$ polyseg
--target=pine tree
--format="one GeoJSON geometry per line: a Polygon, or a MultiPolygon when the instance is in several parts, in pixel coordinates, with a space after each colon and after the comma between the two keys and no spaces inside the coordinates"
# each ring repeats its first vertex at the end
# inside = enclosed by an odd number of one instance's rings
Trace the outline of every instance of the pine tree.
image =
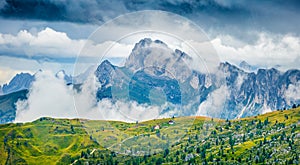
{"type": "Polygon", "coordinates": [[[164,153],[164,157],[166,157],[169,153],[169,149],[167,149],[169,148],[165,149],[164,153]]]}
{"type": "Polygon", "coordinates": [[[264,121],[264,125],[267,126],[269,123],[268,116],[264,121]]]}

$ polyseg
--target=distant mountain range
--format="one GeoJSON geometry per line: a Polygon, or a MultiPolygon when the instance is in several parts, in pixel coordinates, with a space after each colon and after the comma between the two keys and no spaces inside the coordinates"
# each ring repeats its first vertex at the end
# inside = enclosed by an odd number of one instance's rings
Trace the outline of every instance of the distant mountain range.
{"type": "MultiPolygon", "coordinates": [[[[32,75],[28,73],[19,73],[21,74],[16,74],[10,81],[10,82],[6,84],[0,85],[0,96],[2,95],[6,95],[12,93],[23,90],[29,90],[30,87],[33,81],[35,81],[35,74],[32,75]]],[[[73,79],[71,75],[67,75],[64,70],[59,70],[55,75],[56,77],[60,77],[64,79],[67,85],[72,84],[73,79]]],[[[41,71],[40,69],[39,73],[41,71]]]]}
{"type": "Polygon", "coordinates": [[[172,51],[166,44],[158,40],[153,41],[147,38],[137,43],[126,61],[125,66],[121,67],[115,66],[108,61],[103,61],[98,67],[95,74],[101,85],[96,96],[100,100],[104,98],[132,100],[144,104],[153,104],[169,102],[170,106],[166,109],[162,110],[162,113],[173,113],[173,115],[204,115],[221,118],[237,118],[256,115],[269,111],[291,107],[294,104],[300,104],[299,100],[290,101],[286,96],[286,92],[291,85],[297,85],[300,79],[300,70],[289,70],[283,73],[275,69],[259,69],[255,72],[248,72],[243,70],[257,70],[245,62],[241,63],[240,68],[233,65],[227,62],[220,64],[216,73],[208,74],[194,70],[186,64],[192,57],[179,50],[172,51]],[[179,104],[182,109],[173,111],[179,104]],[[220,72],[225,78],[220,80],[220,72]],[[216,108],[208,106],[220,106],[216,108]],[[160,102],[161,98],[165,101],[160,102]]]}
{"type": "MultiPolygon", "coordinates": [[[[129,56],[126,60],[125,65],[120,67],[112,65],[108,60],[104,60],[98,67],[90,67],[87,72],[75,77],[67,76],[64,71],[57,72],[56,76],[63,76],[68,86],[72,84],[78,88],[90,74],[95,74],[100,84],[97,92],[97,96],[98,101],[107,98],[112,100],[135,101],[140,104],[156,105],[164,107],[161,111],[161,114],[165,114],[179,116],[202,115],[221,118],[230,119],[256,115],[278,109],[290,108],[294,104],[299,104],[300,100],[295,99],[291,99],[287,96],[290,86],[298,86],[300,78],[300,70],[289,70],[285,72],[281,72],[274,68],[268,69],[261,69],[250,65],[244,61],[237,67],[227,62],[221,63],[219,65],[214,73],[204,73],[192,68],[188,62],[193,60],[191,56],[177,49],[174,51],[168,47],[168,45],[159,40],[152,41],[151,39],[145,38],[137,43],[129,56]]],[[[16,75],[9,84],[3,85],[2,90],[4,96],[8,98],[10,93],[29,89],[30,85],[34,80],[34,75],[22,73],[16,75]]],[[[0,110],[3,111],[2,103],[0,101],[0,110]]],[[[5,122],[11,121],[12,117],[8,120],[2,120],[5,122]]],[[[0,119],[4,115],[0,112],[0,119]]],[[[23,98],[23,92],[19,98],[23,98]]]]}

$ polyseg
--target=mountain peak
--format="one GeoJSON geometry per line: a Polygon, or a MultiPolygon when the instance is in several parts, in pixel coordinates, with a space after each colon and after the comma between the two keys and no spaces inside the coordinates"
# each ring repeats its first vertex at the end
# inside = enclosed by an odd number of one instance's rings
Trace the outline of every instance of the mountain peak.
{"type": "Polygon", "coordinates": [[[252,72],[256,70],[256,67],[255,67],[251,65],[245,61],[243,61],[239,64],[239,68],[243,69],[245,71],[252,72]]]}
{"type": "Polygon", "coordinates": [[[168,56],[172,55],[173,52],[163,41],[159,40],[154,40],[154,41],[150,38],[145,38],[136,43],[125,63],[126,68],[130,68],[130,69],[135,71],[146,66],[148,63],[149,65],[153,62],[159,60],[168,56]]]}
{"type": "Polygon", "coordinates": [[[110,64],[110,61],[106,59],[101,62],[105,64],[110,64]]]}
{"type": "Polygon", "coordinates": [[[105,61],[102,61],[100,65],[98,67],[96,71],[96,72],[99,71],[104,71],[102,70],[108,71],[116,69],[114,68],[116,67],[107,60],[103,60],[105,61]]]}
{"type": "Polygon", "coordinates": [[[166,47],[167,47],[167,44],[160,40],[154,40],[154,41],[150,38],[143,38],[145,39],[141,39],[138,43],[136,43],[132,51],[139,50],[137,49],[148,47],[152,45],[150,44],[154,44],[152,43],[162,45],[166,47]]]}
{"type": "Polygon", "coordinates": [[[240,67],[247,66],[245,67],[252,66],[250,64],[245,61],[243,61],[239,64],[240,67]]]}
{"type": "Polygon", "coordinates": [[[243,72],[243,70],[239,68],[234,65],[233,65],[226,61],[227,62],[221,62],[219,68],[221,70],[227,72],[236,71],[238,71],[241,72],[239,71],[243,72]]]}
{"type": "Polygon", "coordinates": [[[190,59],[192,58],[189,56],[189,55],[182,51],[178,49],[175,49],[175,56],[176,54],[179,58],[190,59]]]}
{"type": "Polygon", "coordinates": [[[137,43],[135,45],[133,49],[133,50],[137,49],[141,47],[149,46],[152,42],[151,38],[145,38],[143,39],[142,39],[137,43]]]}
{"type": "Polygon", "coordinates": [[[104,60],[97,68],[95,72],[94,71],[95,76],[99,78],[99,82],[102,84],[107,85],[111,81],[110,79],[115,69],[115,66],[111,64],[108,60],[104,60]]]}
{"type": "Polygon", "coordinates": [[[20,73],[15,75],[12,79],[8,84],[4,84],[2,88],[2,90],[3,94],[7,94],[18,91],[25,89],[29,89],[29,88],[31,84],[34,79],[34,76],[28,73],[24,73],[22,72],[20,73]]]}

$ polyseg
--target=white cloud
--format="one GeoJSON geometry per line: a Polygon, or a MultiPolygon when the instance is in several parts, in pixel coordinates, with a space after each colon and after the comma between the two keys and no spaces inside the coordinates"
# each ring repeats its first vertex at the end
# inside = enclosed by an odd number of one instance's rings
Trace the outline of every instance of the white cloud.
{"type": "Polygon", "coordinates": [[[216,50],[215,49],[210,41],[206,41],[200,42],[192,40],[190,40],[183,43],[182,43],[179,49],[185,52],[194,59],[188,62],[188,65],[194,70],[200,71],[201,72],[207,74],[215,73],[220,63],[221,62],[216,50]]]}
{"type": "MultiPolygon", "coordinates": [[[[23,29],[17,35],[5,34],[0,34],[0,51],[13,55],[26,55],[30,57],[35,56],[58,57],[70,57],[75,58],[79,54],[83,57],[94,57],[97,64],[104,53],[109,57],[127,57],[136,42],[145,37],[149,37],[155,39],[160,39],[165,42],[173,49],[178,48],[193,56],[194,54],[202,56],[196,60],[198,65],[210,70],[211,62],[218,63],[220,60],[227,61],[237,64],[243,60],[253,65],[268,68],[276,66],[282,69],[293,68],[297,68],[300,61],[299,54],[300,47],[299,38],[289,34],[283,35],[260,32],[253,32],[253,36],[259,36],[259,39],[254,44],[250,43],[246,43],[232,36],[226,35],[221,35],[210,41],[204,31],[188,20],[180,16],[160,11],[143,11],[124,15],[104,24],[96,31],[92,35],[89,39],[72,39],[64,32],[56,31],[48,27],[38,32],[29,32],[23,29]],[[199,65],[199,61],[203,61],[208,66],[199,65]],[[215,55],[217,50],[219,56],[215,55]]],[[[232,2],[217,1],[224,6],[230,6],[232,2]]]]}
{"type": "Polygon", "coordinates": [[[298,82],[294,84],[290,84],[288,87],[288,88],[285,93],[285,96],[287,100],[288,104],[297,103],[295,102],[300,101],[300,94],[299,96],[300,90],[300,82],[298,82]]]}
{"type": "Polygon", "coordinates": [[[98,57],[99,61],[102,57],[111,58],[121,57],[125,58],[128,57],[132,50],[134,46],[134,44],[125,44],[112,41],[106,41],[100,44],[95,44],[95,43],[91,41],[87,41],[89,42],[86,42],[85,47],[80,53],[79,55],[84,57],[85,56],[98,57]]]}
{"type": "Polygon", "coordinates": [[[133,47],[133,45],[129,45],[123,44],[113,41],[106,41],[102,43],[95,43],[92,41],[85,39],[73,39],[69,38],[67,34],[63,32],[59,32],[48,27],[35,34],[31,33],[26,30],[20,30],[17,35],[5,34],[0,33],[0,51],[8,53],[11,55],[24,55],[29,57],[38,56],[42,57],[63,58],[68,57],[72,58],[76,58],[79,53],[83,57],[95,57],[100,59],[101,55],[105,53],[107,50],[111,50],[107,52],[109,57],[122,57],[130,55],[130,51],[133,47]],[[88,51],[81,52],[84,45],[88,51]]]}
{"type": "Polygon", "coordinates": [[[77,116],[76,112],[74,108],[73,99],[73,90],[66,86],[64,80],[59,78],[55,77],[53,73],[48,71],[38,72],[35,76],[36,81],[34,81],[31,87],[28,95],[28,99],[23,101],[18,101],[16,104],[17,109],[15,122],[19,122],[32,121],[37,119],[41,117],[50,117],[63,118],[65,117],[72,118],[77,116]]]}
{"type": "Polygon", "coordinates": [[[198,108],[198,112],[195,114],[198,116],[203,116],[218,117],[222,114],[221,113],[224,109],[225,104],[227,97],[228,99],[229,93],[228,88],[225,86],[221,86],[221,87],[215,90],[211,93],[208,95],[207,100],[206,100],[200,104],[198,108]]]}
{"type": "Polygon", "coordinates": [[[26,30],[21,30],[17,35],[5,34],[0,34],[0,47],[1,51],[8,52],[12,54],[24,55],[31,56],[37,56],[50,55],[56,57],[61,57],[76,56],[85,42],[84,40],[72,40],[68,37],[66,33],[56,31],[50,28],[46,28],[35,35],[31,33],[26,30]]]}
{"type": "Polygon", "coordinates": [[[49,71],[44,71],[36,74],[36,81],[33,83],[28,95],[28,99],[23,101],[18,101],[16,104],[17,109],[15,122],[27,122],[35,120],[41,117],[68,118],[81,118],[103,120],[118,120],[132,122],[152,119],[164,117],[170,117],[171,113],[160,115],[160,113],[163,107],[157,106],[141,105],[135,102],[129,102],[119,101],[113,102],[110,100],[105,99],[97,102],[96,97],[96,92],[99,86],[99,84],[92,74],[83,84],[79,93],[75,91],[72,86],[66,86],[64,80],[59,77],[55,77],[53,73],[49,71]]]}
{"type": "Polygon", "coordinates": [[[72,74],[73,70],[74,64],[53,62],[49,62],[47,61],[43,62],[39,62],[35,60],[6,56],[0,56],[0,70],[1,74],[0,79],[0,85],[11,80],[12,77],[17,73],[23,72],[25,73],[29,73],[33,74],[39,70],[50,70],[54,73],[58,72],[60,70],[65,70],[67,74],[72,74]]]}
{"type": "Polygon", "coordinates": [[[76,109],[78,114],[80,118],[94,119],[99,120],[119,120],[123,121],[132,122],[153,119],[163,117],[159,115],[161,111],[164,107],[163,106],[143,105],[137,103],[133,101],[122,101],[120,100],[113,102],[109,99],[104,99],[97,102],[96,97],[96,92],[100,84],[92,74],[84,83],[81,88],[81,92],[75,94],[74,96],[76,109]]]}
{"type": "Polygon", "coordinates": [[[239,64],[243,60],[252,65],[264,68],[268,68],[275,67],[282,70],[285,70],[293,68],[299,69],[300,55],[300,38],[289,34],[284,35],[280,35],[264,33],[259,33],[259,39],[253,44],[247,44],[240,41],[230,36],[220,36],[212,40],[211,42],[217,50],[218,54],[222,61],[227,61],[235,64],[239,64]],[[229,40],[230,44],[224,42],[229,40]]]}
{"type": "Polygon", "coordinates": [[[113,103],[111,100],[105,99],[98,102],[97,106],[84,113],[81,117],[86,118],[93,119],[112,120],[116,120],[130,122],[141,121],[159,118],[161,118],[160,113],[160,112],[162,108],[158,106],[155,106],[141,105],[135,102],[129,102],[117,101],[113,103]]]}
{"type": "MultiPolygon", "coordinates": [[[[171,49],[175,50],[176,48],[184,51],[191,50],[188,52],[193,52],[189,46],[183,47],[186,49],[181,49],[183,43],[187,41],[191,41],[200,43],[204,43],[211,46],[206,49],[213,49],[209,40],[205,33],[196,25],[190,21],[184,18],[177,15],[161,11],[141,11],[124,15],[104,24],[98,29],[90,36],[89,41],[92,41],[94,45],[108,41],[116,41],[123,44],[128,46],[126,50],[131,50],[133,47],[133,45],[143,38],[150,38],[154,40],[158,39],[166,43],[171,49]]],[[[82,53],[85,54],[91,54],[96,51],[90,48],[94,48],[88,46],[83,48],[83,52],[90,52],[88,53],[82,53]]],[[[216,53],[207,55],[201,54],[204,59],[211,58],[212,55],[216,55],[216,53]]],[[[128,56],[128,51],[126,51],[124,58],[128,56]]],[[[190,55],[193,55],[198,53],[194,53],[190,55]]],[[[201,50],[202,46],[201,48],[196,50],[201,50]]]]}

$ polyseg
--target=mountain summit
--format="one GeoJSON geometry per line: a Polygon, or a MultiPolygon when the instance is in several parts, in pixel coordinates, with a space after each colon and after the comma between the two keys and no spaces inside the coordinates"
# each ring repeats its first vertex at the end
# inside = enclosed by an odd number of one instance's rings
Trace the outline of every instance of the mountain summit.
{"type": "Polygon", "coordinates": [[[239,65],[240,68],[246,71],[250,71],[249,72],[257,70],[255,69],[257,68],[251,65],[245,61],[242,61],[239,65]]]}
{"type": "Polygon", "coordinates": [[[3,95],[4,95],[15,92],[27,89],[29,89],[29,88],[31,84],[33,80],[34,82],[34,75],[32,75],[28,73],[19,73],[21,74],[16,74],[8,84],[4,84],[2,88],[3,95]]]}
{"type": "Polygon", "coordinates": [[[137,42],[126,61],[124,67],[113,66],[109,61],[103,61],[98,67],[95,74],[101,85],[98,91],[97,96],[98,100],[105,98],[109,98],[113,100],[131,100],[141,104],[162,104],[162,102],[156,101],[161,99],[173,106],[163,110],[162,113],[168,113],[171,111],[176,115],[204,115],[222,118],[236,118],[255,115],[278,109],[290,107],[294,104],[300,103],[300,100],[290,99],[287,95],[291,87],[296,85],[300,79],[300,70],[292,70],[282,73],[275,69],[258,69],[256,73],[247,71],[254,68],[244,61],[239,68],[227,62],[221,63],[217,72],[209,76],[192,69],[188,65],[188,61],[193,59],[189,55],[179,50],[173,50],[166,44],[159,40],[152,40],[148,37],[137,42]],[[218,77],[222,72],[225,76],[225,80],[221,82],[218,77]],[[180,110],[175,110],[176,105],[181,105],[180,110]]]}
{"type": "Polygon", "coordinates": [[[135,72],[142,70],[148,74],[152,76],[164,76],[179,80],[183,83],[192,73],[187,64],[191,58],[185,53],[177,49],[174,51],[170,48],[163,42],[159,40],[154,40],[153,42],[150,38],[146,38],[139,41],[134,47],[131,53],[127,59],[125,63],[125,68],[129,69],[130,71],[135,72]]]}
{"type": "Polygon", "coordinates": [[[173,104],[181,104],[181,95],[179,83],[183,83],[190,74],[191,76],[191,72],[183,60],[188,57],[185,53],[178,51],[175,52],[171,49],[163,42],[159,40],[152,41],[151,39],[145,38],[136,44],[126,61],[124,67],[120,67],[114,66],[106,60],[99,65],[95,73],[101,85],[97,94],[98,99],[107,98],[120,99],[133,100],[139,103],[144,103],[153,104],[154,102],[158,103],[157,98],[163,98],[173,104]]]}

